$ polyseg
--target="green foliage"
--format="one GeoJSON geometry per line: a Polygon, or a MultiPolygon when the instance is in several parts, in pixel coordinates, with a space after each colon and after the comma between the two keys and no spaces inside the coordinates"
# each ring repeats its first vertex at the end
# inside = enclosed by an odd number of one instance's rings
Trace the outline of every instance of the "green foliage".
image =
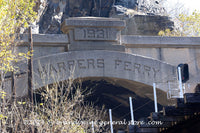
{"type": "Polygon", "coordinates": [[[5,119],[7,119],[7,117],[2,114],[0,114],[0,120],[5,119]]]}
{"type": "Polygon", "coordinates": [[[21,53],[18,54],[14,53],[14,46],[18,45],[17,44],[15,41],[15,39],[17,35],[16,33],[18,32],[20,27],[24,27],[27,28],[29,23],[33,22],[36,18],[37,14],[36,13],[33,9],[35,5],[35,0],[0,0],[0,70],[3,70],[4,72],[11,71],[15,68],[14,67],[12,64],[13,61],[18,61],[19,57],[28,57],[28,53],[25,54],[21,53]]]}
{"type": "Polygon", "coordinates": [[[172,31],[168,29],[167,28],[164,32],[163,30],[158,33],[158,35],[163,36],[188,36],[199,37],[200,35],[200,12],[199,12],[195,10],[191,15],[184,14],[180,14],[177,19],[178,24],[179,23],[177,27],[175,27],[172,31]]]}
{"type": "Polygon", "coordinates": [[[4,99],[6,96],[6,92],[0,90],[0,95],[1,99],[4,99]]]}

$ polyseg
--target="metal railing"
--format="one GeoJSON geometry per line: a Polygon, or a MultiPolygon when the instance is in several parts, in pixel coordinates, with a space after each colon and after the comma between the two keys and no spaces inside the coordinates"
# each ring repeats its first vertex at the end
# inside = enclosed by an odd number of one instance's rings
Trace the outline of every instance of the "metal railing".
{"type": "MultiPolygon", "coordinates": [[[[168,86],[167,97],[168,99],[175,98],[181,98],[181,94],[182,96],[181,91],[179,85],[179,81],[175,80],[173,81],[168,81],[168,86]]],[[[190,89],[190,84],[188,83],[183,83],[182,86],[182,91],[184,95],[185,91],[186,90],[190,89]]]]}

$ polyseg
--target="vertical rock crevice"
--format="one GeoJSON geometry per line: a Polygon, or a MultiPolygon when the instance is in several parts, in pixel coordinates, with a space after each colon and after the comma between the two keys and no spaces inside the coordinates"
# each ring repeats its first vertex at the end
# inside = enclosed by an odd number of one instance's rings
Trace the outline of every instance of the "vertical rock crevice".
{"type": "Polygon", "coordinates": [[[49,0],[47,3],[47,9],[44,14],[41,18],[39,23],[40,29],[39,33],[50,34],[56,34],[60,33],[60,28],[59,28],[62,21],[63,15],[66,8],[67,2],[67,0],[49,0]]]}
{"type": "Polygon", "coordinates": [[[149,35],[149,33],[153,35],[157,35],[157,32],[160,30],[166,29],[166,27],[173,27],[173,25],[173,23],[170,23],[168,18],[161,16],[163,15],[162,11],[163,7],[160,4],[162,0],[38,0],[40,4],[38,4],[38,13],[40,17],[38,24],[39,33],[46,34],[58,34],[62,33],[60,29],[61,24],[66,18],[71,17],[82,17],[86,16],[103,17],[114,17],[120,18],[127,21],[127,26],[131,28],[131,25],[136,24],[136,27],[130,29],[137,29],[134,31],[128,30],[123,34],[144,35],[149,35]],[[156,23],[154,28],[152,27],[152,23],[156,23]],[[154,21],[156,22],[147,22],[150,20],[154,21]],[[140,31],[138,34],[134,32],[140,31]],[[142,23],[137,23],[138,20],[142,23]],[[172,24],[172,25],[164,25],[166,24],[172,24]],[[148,20],[142,20],[148,18],[148,20]],[[160,17],[160,20],[156,19],[160,17]]]}

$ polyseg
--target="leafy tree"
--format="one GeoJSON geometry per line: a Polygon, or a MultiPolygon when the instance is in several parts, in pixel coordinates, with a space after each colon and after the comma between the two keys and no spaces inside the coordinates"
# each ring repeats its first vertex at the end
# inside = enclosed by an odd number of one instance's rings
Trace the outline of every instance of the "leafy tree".
{"type": "Polygon", "coordinates": [[[37,15],[35,11],[33,10],[35,5],[35,0],[0,0],[0,69],[1,73],[14,70],[14,65],[13,67],[12,62],[18,61],[20,56],[21,57],[27,57],[27,53],[19,53],[18,54],[14,52],[14,48],[17,44],[16,40],[17,34],[20,30],[20,26],[21,27],[27,28],[29,24],[33,22],[35,19],[37,15]]]}
{"type": "Polygon", "coordinates": [[[19,31],[20,27],[28,27],[29,23],[33,22],[37,15],[34,11],[33,9],[35,5],[35,0],[0,0],[0,77],[0,108],[0,123],[1,131],[4,132],[5,127],[4,123],[7,116],[4,115],[4,111],[5,103],[4,96],[5,98],[6,94],[3,89],[4,76],[6,72],[11,71],[12,71],[16,68],[13,66],[13,62],[19,61],[20,57],[29,57],[26,55],[31,55],[29,54],[33,52],[23,53],[16,53],[14,52],[14,48],[17,44],[16,40],[17,34],[19,31]]]}
{"type": "Polygon", "coordinates": [[[158,33],[158,35],[163,36],[188,36],[199,37],[200,35],[200,12],[195,10],[191,15],[188,15],[184,13],[180,14],[179,15],[177,18],[177,22],[176,20],[177,25],[173,30],[167,29],[163,31],[163,30],[158,33]]]}
{"type": "MultiPolygon", "coordinates": [[[[30,56],[32,52],[32,51],[27,52],[29,53],[17,53],[13,50],[17,44],[16,39],[21,27],[27,28],[29,24],[33,22],[36,18],[37,14],[34,10],[34,8],[36,0],[0,0],[0,108],[0,112],[4,112],[4,106],[5,102],[4,98],[6,94],[3,89],[4,89],[3,85],[5,74],[9,71],[13,71],[15,68],[13,64],[13,62],[17,62],[20,58],[24,57],[27,58],[29,54],[30,56]]],[[[1,129],[6,129],[1,125],[3,122],[2,120],[7,117],[5,116],[1,113],[0,116],[0,125],[1,129]]]]}

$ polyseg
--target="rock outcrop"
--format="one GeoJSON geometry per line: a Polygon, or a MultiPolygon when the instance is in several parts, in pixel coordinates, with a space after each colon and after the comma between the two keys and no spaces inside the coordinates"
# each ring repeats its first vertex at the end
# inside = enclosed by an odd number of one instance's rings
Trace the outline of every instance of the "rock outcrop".
{"type": "Polygon", "coordinates": [[[170,21],[168,17],[161,16],[155,15],[151,16],[147,15],[134,15],[134,17],[130,18],[124,18],[126,21],[126,25],[127,25],[123,31],[122,32],[123,35],[151,35],[149,36],[158,35],[159,30],[169,29],[173,29],[174,22],[170,21]]]}
{"type": "Polygon", "coordinates": [[[161,16],[165,14],[164,8],[161,5],[159,0],[38,0],[37,8],[40,18],[35,29],[39,29],[38,33],[49,34],[58,34],[62,33],[60,29],[60,26],[64,19],[71,17],[82,17],[86,16],[103,17],[115,17],[120,18],[126,20],[128,28],[129,27],[136,23],[136,27],[131,28],[132,30],[137,29],[137,30],[133,31],[128,31],[127,29],[122,32],[125,34],[142,34],[147,35],[152,32],[155,36],[159,30],[171,27],[173,26],[173,23],[169,22],[168,18],[161,16]],[[147,28],[142,31],[142,29],[140,29],[141,32],[137,32],[138,31],[138,24],[140,25],[139,27],[141,28],[143,23],[145,25],[144,28],[147,28]],[[153,32],[151,30],[146,34],[149,27],[156,30],[153,32]],[[152,21],[158,21],[154,23],[155,28],[152,27],[152,21]],[[148,27],[148,19],[150,21],[150,25],[148,27]],[[141,15],[139,17],[134,15],[141,15]],[[163,26],[164,23],[164,28],[163,26]]]}

